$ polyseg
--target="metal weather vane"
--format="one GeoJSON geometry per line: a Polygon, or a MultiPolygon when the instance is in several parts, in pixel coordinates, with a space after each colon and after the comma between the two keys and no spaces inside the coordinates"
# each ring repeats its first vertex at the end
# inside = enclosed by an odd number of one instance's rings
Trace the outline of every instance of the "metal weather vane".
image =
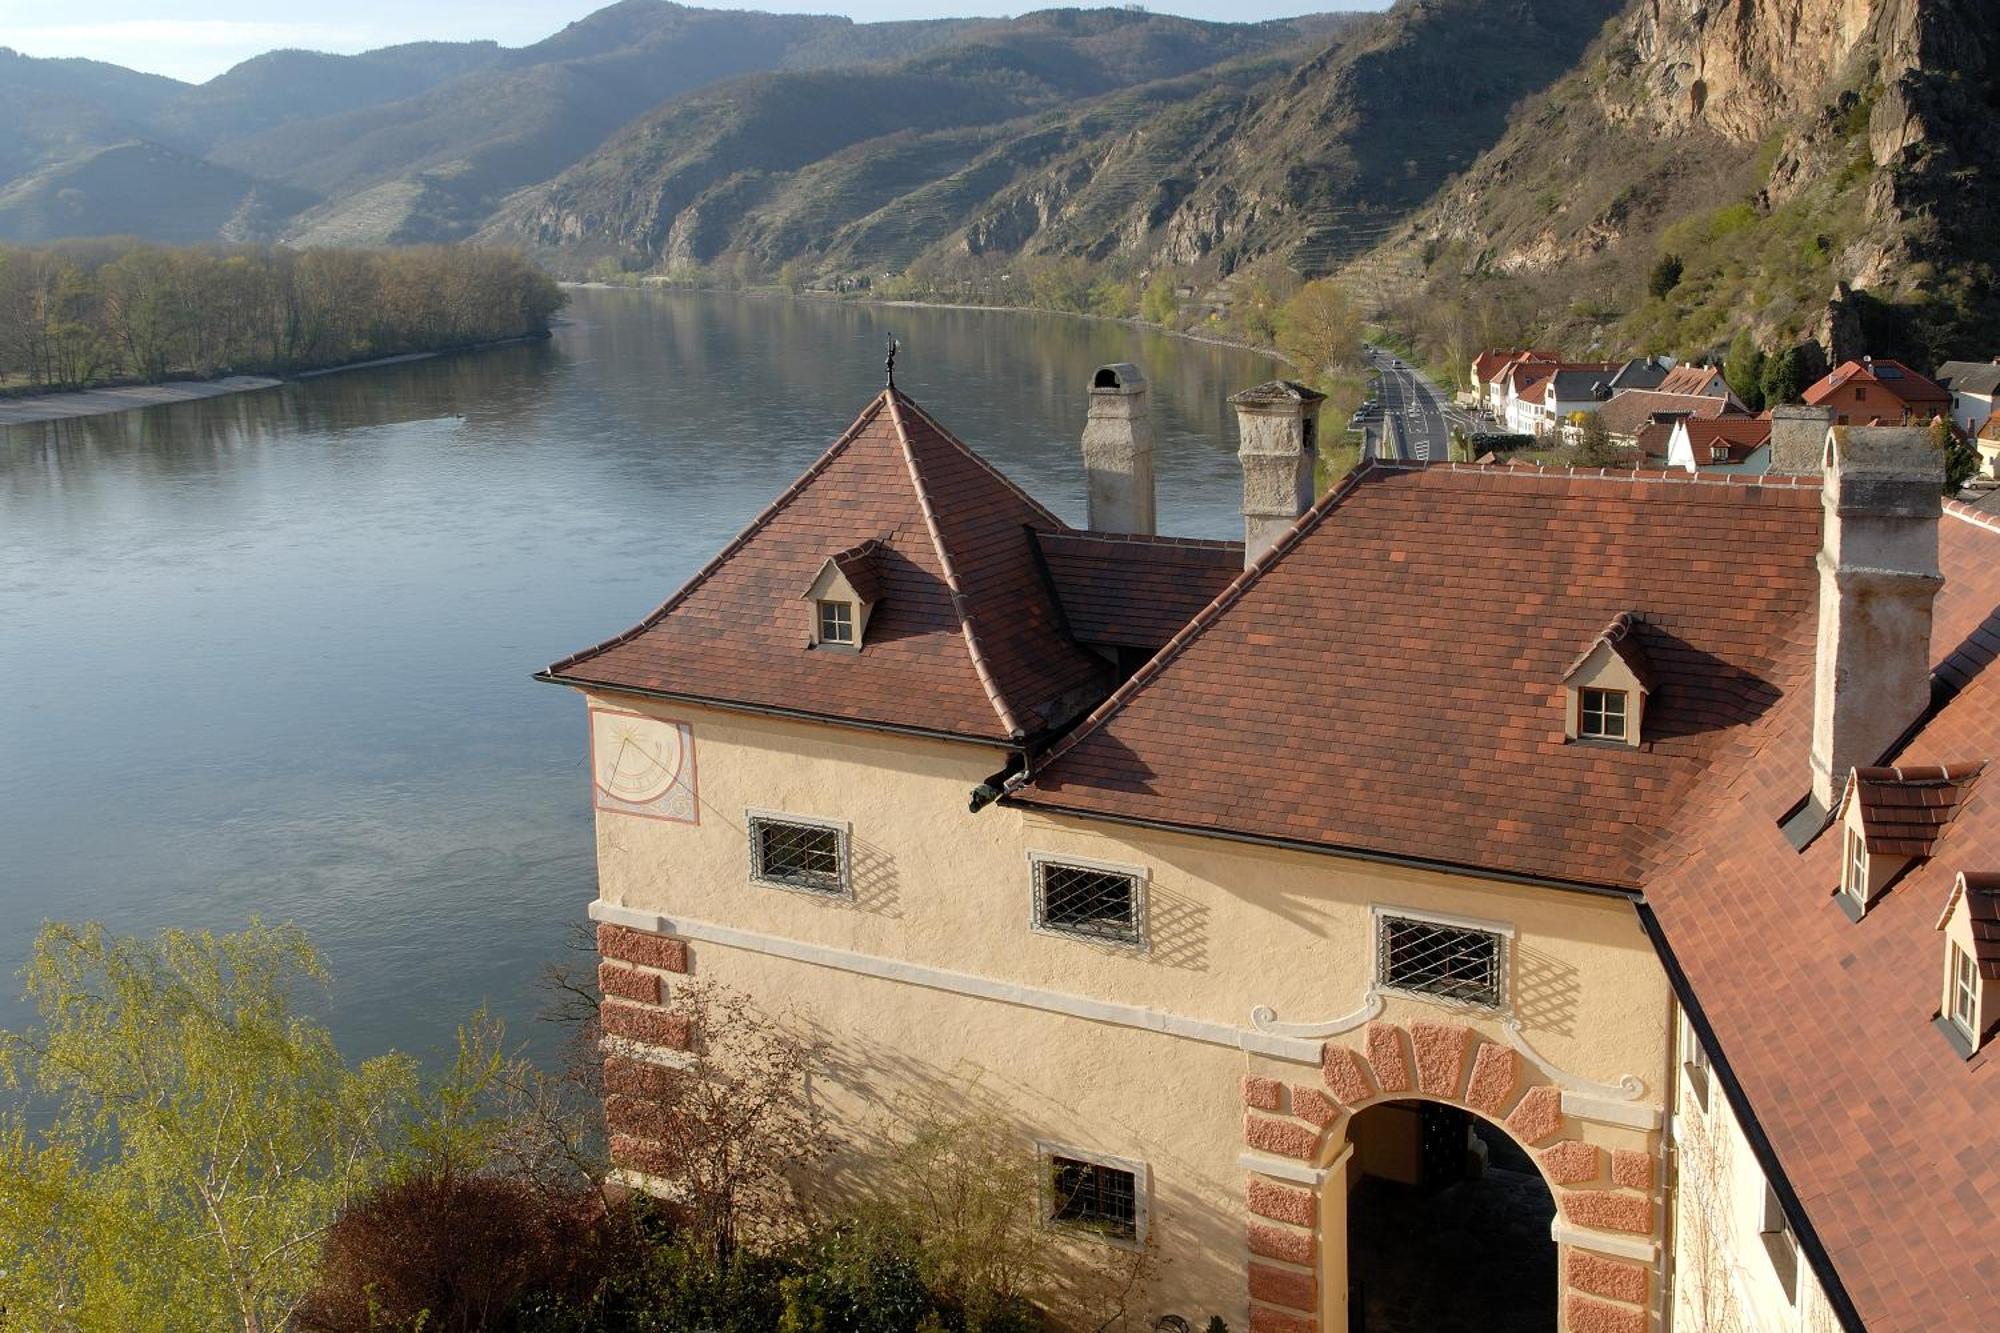
{"type": "Polygon", "coordinates": [[[889,335],[886,344],[885,371],[886,387],[892,390],[896,387],[894,379],[896,357],[901,345],[895,336],[889,335]]]}

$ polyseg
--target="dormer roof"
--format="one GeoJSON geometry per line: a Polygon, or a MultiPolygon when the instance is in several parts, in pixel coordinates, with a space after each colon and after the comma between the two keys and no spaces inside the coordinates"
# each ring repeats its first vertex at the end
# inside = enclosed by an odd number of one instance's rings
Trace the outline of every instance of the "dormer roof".
{"type": "Polygon", "coordinates": [[[1961,872],[1956,877],[1949,897],[1935,927],[1939,931],[1945,930],[1961,900],[1965,905],[1972,936],[1974,960],[1983,979],[2000,981],[2000,872],[1961,872]]]}
{"type": "Polygon", "coordinates": [[[1059,609],[1037,566],[1031,530],[1064,530],[1064,524],[896,390],[877,395],[837,441],[716,557],[637,627],[550,666],[542,677],[563,684],[749,708],[1012,745],[1061,725],[1109,689],[1107,665],[1064,634],[1059,609]],[[845,557],[844,577],[872,582],[881,605],[869,623],[866,653],[812,653],[799,631],[798,599],[827,562],[845,557]]]}
{"type": "Polygon", "coordinates": [[[812,597],[830,568],[839,575],[862,602],[871,604],[881,600],[881,575],[877,557],[885,550],[878,539],[871,539],[830,556],[801,596],[812,597]]]}
{"type": "Polygon", "coordinates": [[[1642,689],[1649,693],[1653,690],[1652,670],[1646,654],[1637,636],[1638,617],[1630,611],[1620,613],[1589,643],[1564,673],[1563,679],[1566,684],[1572,682],[1585,668],[1601,648],[1606,649],[1624,665],[1642,689]]]}
{"type": "Polygon", "coordinates": [[[1918,765],[1855,768],[1850,775],[1838,812],[1842,819],[1857,807],[1868,852],[1916,859],[1930,857],[1939,836],[1954,815],[1983,767],[1982,763],[1957,763],[1948,765],[1918,765]]]}

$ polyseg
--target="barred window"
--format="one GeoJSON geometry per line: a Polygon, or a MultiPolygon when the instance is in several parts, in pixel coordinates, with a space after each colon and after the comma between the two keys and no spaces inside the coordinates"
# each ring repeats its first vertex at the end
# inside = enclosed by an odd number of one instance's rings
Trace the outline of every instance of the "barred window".
{"type": "Polygon", "coordinates": [[[1487,1007],[1499,1007],[1502,998],[1503,938],[1493,932],[1388,915],[1380,916],[1378,931],[1378,982],[1385,987],[1428,994],[1487,1007]]]}
{"type": "Polygon", "coordinates": [[[1086,938],[1126,944],[1143,943],[1141,915],[1141,877],[1133,872],[1037,859],[1034,863],[1035,921],[1036,928],[1086,938]]]}
{"type": "Polygon", "coordinates": [[[1086,1230],[1119,1240],[1135,1240],[1138,1234],[1138,1173],[1112,1164],[1056,1154],[1047,1157],[1049,1184],[1049,1220],[1056,1224],[1086,1230]]]}
{"type": "Polygon", "coordinates": [[[1581,738],[1620,740],[1626,740],[1626,692],[1585,688],[1581,692],[1578,733],[1581,738]]]}
{"type": "Polygon", "coordinates": [[[760,883],[827,894],[845,894],[848,887],[846,832],[842,825],[752,814],[749,818],[751,878],[760,883]]]}

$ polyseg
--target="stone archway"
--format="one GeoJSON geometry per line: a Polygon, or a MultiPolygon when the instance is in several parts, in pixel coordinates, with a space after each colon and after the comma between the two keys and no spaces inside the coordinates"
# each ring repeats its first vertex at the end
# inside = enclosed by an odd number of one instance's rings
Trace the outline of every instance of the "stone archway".
{"type": "Polygon", "coordinates": [[[1534,1161],[1558,1206],[1552,1235],[1558,1246],[1558,1326],[1565,1333],[1649,1333],[1658,1301],[1659,1246],[1655,1237],[1657,1134],[1647,1134],[1645,1148],[1605,1147],[1587,1137],[1592,1126],[1565,1112],[1561,1087],[1526,1080],[1519,1052],[1460,1023],[1369,1023],[1358,1050],[1333,1040],[1324,1043],[1319,1086],[1253,1074],[1244,1077],[1248,1289],[1251,1333],[1347,1333],[1347,1176],[1355,1148],[1348,1131],[1356,1113],[1386,1101],[1424,1099],[1460,1107],[1503,1129],[1534,1161]]]}

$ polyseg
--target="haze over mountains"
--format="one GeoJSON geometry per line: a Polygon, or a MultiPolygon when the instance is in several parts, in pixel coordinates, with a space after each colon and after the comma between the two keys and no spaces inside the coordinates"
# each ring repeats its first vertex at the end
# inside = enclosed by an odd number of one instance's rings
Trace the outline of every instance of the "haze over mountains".
{"type": "Polygon", "coordinates": [[[727,266],[824,278],[943,269],[973,275],[1065,257],[1129,273],[1169,268],[1203,281],[1264,261],[1306,276],[1339,272],[1378,309],[1396,303],[1506,306],[1514,323],[1608,346],[1709,344],[1747,328],[1767,345],[1855,315],[1822,310],[1837,281],[1977,325],[2000,255],[1988,164],[2000,115],[2000,8],[1981,0],[1401,0],[1390,12],[1223,25],[1124,10],[1052,10],[1015,19],[859,24],[840,18],[695,10],[655,0],[623,0],[529,47],[436,42],[347,56],[274,51],[197,87],[86,61],[0,60],[0,241],[127,233],[155,239],[386,245],[475,238],[525,247],[561,274],[727,266]],[[1687,251],[1690,280],[1669,310],[1646,304],[1643,273],[1665,246],[1687,251]]]}

